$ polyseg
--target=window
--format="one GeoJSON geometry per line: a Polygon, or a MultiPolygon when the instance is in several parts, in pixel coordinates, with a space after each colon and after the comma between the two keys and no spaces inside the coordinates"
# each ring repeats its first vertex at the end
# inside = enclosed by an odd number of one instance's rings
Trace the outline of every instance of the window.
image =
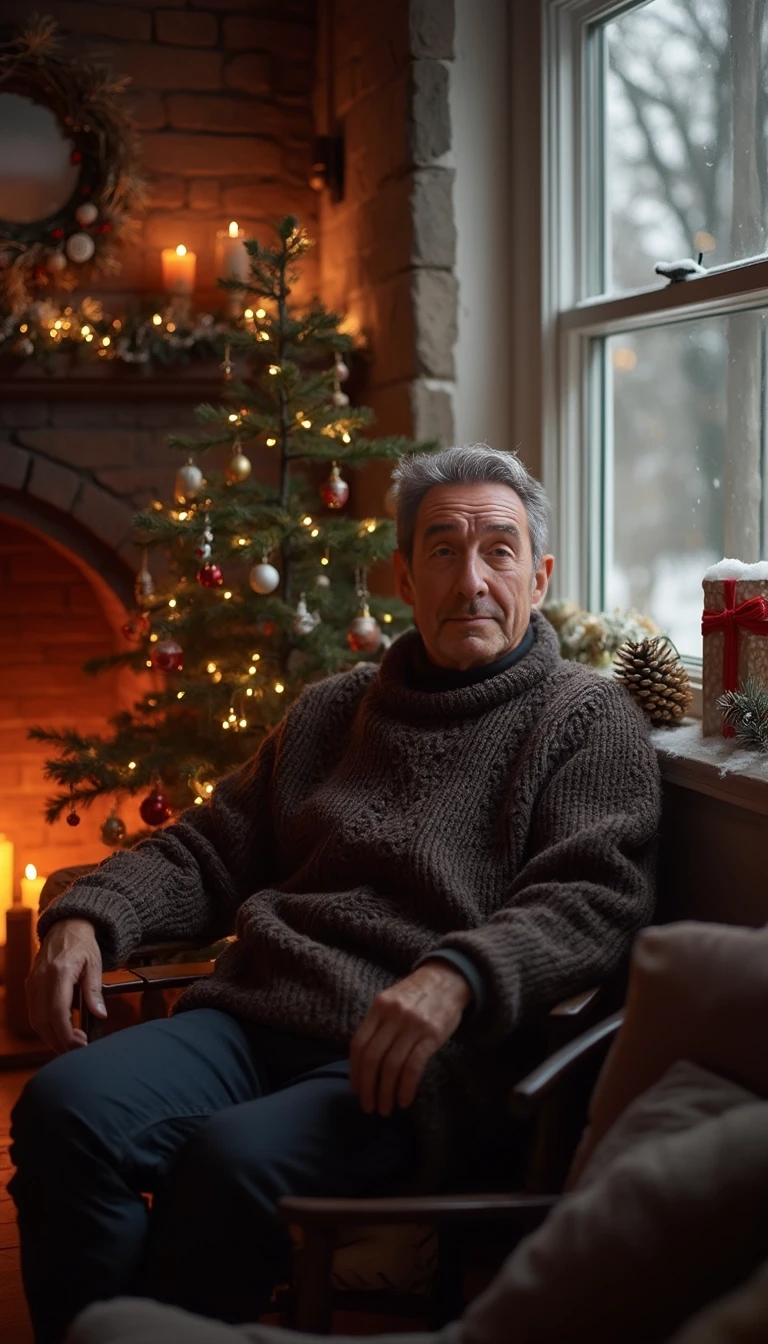
{"type": "Polygon", "coordinates": [[[635,607],[650,614],[692,663],[700,658],[701,575],[707,565],[728,554],[750,562],[768,555],[768,380],[765,321],[768,304],[768,0],[654,0],[620,4],[599,0],[544,0],[544,261],[548,378],[544,426],[544,479],[555,500],[561,592],[595,607],[635,607]],[[705,271],[677,284],[656,273],[654,265],[689,257],[705,271]]]}

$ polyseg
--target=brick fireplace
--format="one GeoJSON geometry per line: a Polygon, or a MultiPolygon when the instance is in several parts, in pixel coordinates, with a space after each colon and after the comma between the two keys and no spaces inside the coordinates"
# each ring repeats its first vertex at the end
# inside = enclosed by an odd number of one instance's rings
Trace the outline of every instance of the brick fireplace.
{"type": "MultiPolygon", "coordinates": [[[[127,7],[104,0],[49,0],[44,9],[58,19],[76,49],[106,56],[116,71],[132,75],[131,102],[140,126],[150,199],[135,243],[124,252],[122,273],[93,293],[113,312],[160,292],[160,248],[183,241],[199,255],[195,308],[210,311],[215,305],[215,232],[234,218],[248,233],[266,237],[270,220],[294,211],[317,240],[303,288],[351,317],[366,345],[362,399],[376,409],[379,431],[451,440],[457,297],[451,168],[444,165],[450,142],[447,63],[453,55],[452,0],[396,0],[385,6],[339,0],[135,0],[127,7]],[[343,133],[348,171],[342,200],[308,187],[314,133],[343,133]]],[[[46,874],[59,864],[100,860],[107,852],[97,835],[108,806],[98,804],[77,829],[43,823],[42,751],[25,739],[32,722],[98,731],[115,710],[137,697],[134,677],[86,678],[80,669],[87,658],[127,647],[120,635],[139,558],[130,542],[132,513],[152,497],[170,498],[178,455],[166,447],[166,434],[193,426],[195,403],[218,399],[221,372],[214,366],[145,373],[123,365],[106,364],[95,369],[0,371],[0,540],[3,678],[0,694],[0,825],[16,846],[17,877],[29,861],[46,874]]],[[[355,505],[362,515],[382,510],[386,473],[362,477],[355,505]]],[[[28,14],[23,0],[7,0],[0,21],[0,39],[28,14]]]]}

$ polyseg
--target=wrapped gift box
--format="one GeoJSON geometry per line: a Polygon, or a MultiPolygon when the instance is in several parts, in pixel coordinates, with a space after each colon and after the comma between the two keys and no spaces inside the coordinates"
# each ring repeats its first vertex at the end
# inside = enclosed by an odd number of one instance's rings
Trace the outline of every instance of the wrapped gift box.
{"type": "Polygon", "coordinates": [[[706,571],[703,577],[704,603],[703,621],[702,730],[704,736],[733,734],[724,727],[722,713],[716,702],[725,691],[739,689],[750,676],[768,686],[768,561],[749,564],[733,559],[724,559],[706,571]]]}

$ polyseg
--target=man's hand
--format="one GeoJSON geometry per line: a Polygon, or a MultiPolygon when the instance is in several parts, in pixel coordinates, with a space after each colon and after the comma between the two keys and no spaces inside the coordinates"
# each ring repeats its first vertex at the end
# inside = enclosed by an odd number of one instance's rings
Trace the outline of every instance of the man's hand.
{"type": "Polygon", "coordinates": [[[93,925],[88,920],[66,919],[55,924],[44,938],[26,982],[26,991],[30,1022],[33,1028],[56,1053],[62,1053],[88,1044],[84,1031],[72,1027],[71,1016],[74,986],[79,983],[87,1006],[97,1016],[106,1017],[106,1010],[101,994],[102,960],[93,925]]]}
{"type": "Polygon", "coordinates": [[[426,963],[403,980],[377,995],[370,1010],[352,1039],[350,1081],[366,1112],[378,1111],[382,1116],[388,1116],[396,1103],[403,1108],[411,1105],[428,1061],[456,1030],[472,995],[468,982],[459,972],[442,961],[426,963]]]}

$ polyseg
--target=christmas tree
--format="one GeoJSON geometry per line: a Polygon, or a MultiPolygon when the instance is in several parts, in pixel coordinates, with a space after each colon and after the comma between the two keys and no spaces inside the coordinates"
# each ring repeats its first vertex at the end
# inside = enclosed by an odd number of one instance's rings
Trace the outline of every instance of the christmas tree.
{"type": "Polygon", "coordinates": [[[203,803],[219,777],[246,761],[307,682],[351,666],[362,658],[375,658],[410,620],[410,609],[393,598],[370,597],[366,573],[375,562],[388,559],[396,542],[391,519],[355,519],[343,513],[350,491],[343,474],[373,459],[392,459],[438,446],[397,437],[371,439],[363,434],[374,418],[368,408],[353,406],[342,385],[349,375],[344,357],[353,347],[338,318],[316,300],[301,312],[290,299],[301,259],[310,243],[294,217],[281,222],[273,248],[249,239],[250,284],[221,280],[220,285],[244,294],[245,316],[233,329],[225,349],[223,405],[196,408],[203,434],[169,438],[182,455],[172,502],[156,501],[135,519],[135,540],[146,556],[136,580],[136,610],[125,625],[126,651],[86,665],[94,673],[120,664],[152,682],[130,710],[114,716],[107,735],[86,737],[73,730],[34,729],[29,736],[53,745],[58,754],[45,762],[45,772],[60,788],[46,804],[46,819],[52,823],[65,811],[70,825],[79,822],[78,808],[107,797],[113,805],[101,832],[106,844],[130,844],[119,806],[131,795],[142,797],[140,815],[146,826],[157,826],[191,803],[203,803]],[[267,448],[272,480],[257,479],[246,452],[254,444],[267,448]],[[166,558],[167,579],[154,583],[152,553],[161,550],[166,558]],[[232,357],[248,354],[250,376],[242,380],[233,375],[232,357]],[[211,465],[225,454],[223,471],[211,465]]]}

